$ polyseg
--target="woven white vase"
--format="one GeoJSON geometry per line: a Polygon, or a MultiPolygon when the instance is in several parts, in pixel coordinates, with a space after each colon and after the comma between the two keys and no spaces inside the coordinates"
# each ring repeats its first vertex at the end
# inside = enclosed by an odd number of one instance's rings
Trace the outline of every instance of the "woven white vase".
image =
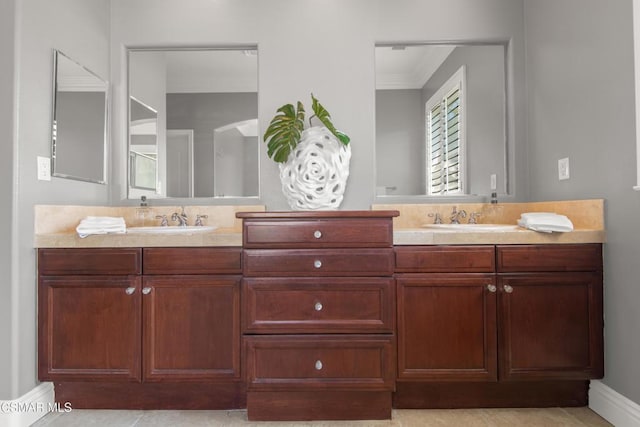
{"type": "Polygon", "coordinates": [[[284,163],[280,163],[280,176],[282,184],[282,189],[292,210],[326,210],[337,209],[342,202],[348,176],[351,153],[350,145],[344,145],[325,127],[312,127],[303,131],[300,141],[295,150],[290,153],[288,160],[284,163]]]}

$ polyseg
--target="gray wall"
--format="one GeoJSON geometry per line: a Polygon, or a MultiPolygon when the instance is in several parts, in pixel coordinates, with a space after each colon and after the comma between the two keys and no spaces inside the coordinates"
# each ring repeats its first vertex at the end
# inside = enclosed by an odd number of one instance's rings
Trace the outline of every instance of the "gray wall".
{"type": "MultiPolygon", "coordinates": [[[[0,305],[3,316],[11,316],[11,324],[0,323],[0,334],[5,344],[0,355],[0,399],[14,399],[28,392],[37,384],[36,365],[36,264],[33,244],[34,226],[34,204],[109,204],[108,186],[58,178],[47,181],[37,181],[36,156],[50,156],[50,140],[52,97],[52,49],[57,48],[102,76],[109,77],[109,0],[61,0],[22,0],[16,3],[18,8],[14,34],[17,40],[17,81],[15,88],[16,116],[6,124],[8,129],[16,128],[12,145],[9,130],[4,133],[6,139],[0,146],[3,178],[7,177],[14,190],[7,192],[9,184],[1,178],[0,193],[11,214],[2,217],[1,227],[12,226],[11,248],[6,247],[9,243],[3,239],[0,254],[1,264],[12,263],[9,270],[2,269],[3,279],[0,285],[0,305]],[[7,358],[6,350],[12,352],[7,358]],[[5,310],[8,300],[11,305],[5,310]],[[12,155],[14,147],[18,150],[12,155]]],[[[4,60],[0,69],[0,91],[4,91],[6,82],[12,80],[11,24],[13,1],[3,2],[0,11],[1,32],[0,43],[4,60]],[[9,31],[8,39],[3,36],[9,31]]],[[[5,114],[7,98],[3,94],[0,98],[0,120],[6,120],[12,113],[5,114]]]]}
{"type": "MultiPolygon", "coordinates": [[[[215,154],[213,149],[214,129],[236,122],[257,118],[258,98],[257,93],[170,93],[166,95],[167,102],[167,129],[194,129],[194,194],[198,197],[210,197],[214,195],[213,183],[214,179],[213,159],[215,154]]],[[[235,193],[242,192],[242,187],[235,193]]]]}
{"type": "Polygon", "coordinates": [[[13,315],[18,307],[13,307],[14,286],[15,282],[11,279],[15,270],[12,260],[13,247],[15,240],[13,233],[15,217],[13,187],[15,180],[14,154],[16,138],[15,129],[14,89],[15,45],[15,0],[0,1],[0,54],[3,59],[0,63],[0,129],[3,129],[3,141],[0,145],[0,210],[0,246],[0,268],[3,278],[0,282],[0,343],[4,343],[0,348],[0,400],[12,399],[17,393],[16,389],[17,385],[13,379],[12,374],[16,361],[13,340],[17,338],[14,328],[13,315]]]}
{"type": "MultiPolygon", "coordinates": [[[[126,203],[122,184],[126,176],[125,150],[126,130],[126,114],[121,107],[126,94],[124,47],[131,46],[257,44],[259,48],[259,128],[263,131],[281,105],[301,100],[310,111],[310,93],[314,94],[331,113],[335,125],[351,137],[352,155],[349,181],[341,209],[367,209],[375,197],[375,102],[374,47],[376,42],[468,40],[511,40],[513,57],[510,67],[513,77],[514,97],[511,102],[516,114],[510,129],[510,139],[517,145],[510,153],[510,163],[516,172],[514,180],[516,198],[526,198],[525,178],[527,169],[522,146],[525,134],[524,64],[522,0],[456,0],[444,2],[435,0],[327,0],[320,2],[312,0],[237,0],[176,2],[168,0],[112,0],[112,76],[115,90],[114,107],[114,177],[120,185],[114,188],[114,203],[126,203]],[[457,24],[453,25],[441,17],[455,15],[457,24]],[[273,22],[287,22],[286,29],[273,26],[273,22]]],[[[260,170],[261,200],[270,209],[289,209],[280,187],[278,166],[266,157],[266,146],[261,143],[260,170]]]]}
{"type": "Polygon", "coordinates": [[[640,193],[631,191],[636,179],[635,147],[632,0],[601,1],[597,0],[557,0],[551,1],[525,0],[528,103],[528,131],[531,195],[533,200],[605,198],[607,238],[605,249],[605,384],[634,401],[640,403],[640,342],[638,338],[640,291],[639,281],[640,227],[640,193]],[[571,179],[558,182],[557,159],[569,156],[571,179]]]}

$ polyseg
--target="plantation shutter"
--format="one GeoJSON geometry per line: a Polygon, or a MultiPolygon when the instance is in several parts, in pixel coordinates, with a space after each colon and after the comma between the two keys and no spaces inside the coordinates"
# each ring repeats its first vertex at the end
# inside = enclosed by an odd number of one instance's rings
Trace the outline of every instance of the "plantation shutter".
{"type": "Polygon", "coordinates": [[[428,168],[427,175],[427,184],[428,194],[438,195],[451,194],[458,194],[462,192],[461,160],[462,156],[461,149],[461,85],[458,81],[453,88],[442,98],[437,102],[428,107],[427,120],[427,162],[428,168]]]}

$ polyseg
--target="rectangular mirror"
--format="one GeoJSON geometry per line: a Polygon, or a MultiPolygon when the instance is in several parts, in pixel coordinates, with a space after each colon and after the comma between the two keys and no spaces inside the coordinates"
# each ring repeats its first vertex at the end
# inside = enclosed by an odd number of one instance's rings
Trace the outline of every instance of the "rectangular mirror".
{"type": "Polygon", "coordinates": [[[502,195],[508,192],[507,156],[506,61],[507,45],[502,43],[444,44],[380,44],[375,47],[376,75],[376,196],[393,196],[467,197],[489,195],[495,182],[495,190],[502,195]]]}
{"type": "Polygon", "coordinates": [[[244,46],[231,48],[178,48],[130,49],[128,53],[130,110],[129,119],[129,199],[136,199],[143,195],[152,198],[257,198],[259,194],[259,143],[257,121],[258,112],[257,91],[257,46],[244,46]],[[138,128],[140,120],[153,120],[152,130],[147,123],[143,131],[138,128]]]}
{"type": "Polygon", "coordinates": [[[53,98],[52,121],[52,176],[67,178],[103,184],[106,183],[106,161],[108,114],[108,84],[94,73],[57,50],[53,50],[53,98]]]}

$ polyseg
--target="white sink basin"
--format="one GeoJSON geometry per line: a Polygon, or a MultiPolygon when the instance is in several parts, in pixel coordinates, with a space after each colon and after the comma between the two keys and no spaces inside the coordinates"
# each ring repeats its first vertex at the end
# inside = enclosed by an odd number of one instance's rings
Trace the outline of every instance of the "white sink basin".
{"type": "Polygon", "coordinates": [[[424,227],[436,230],[458,232],[499,232],[514,231],[520,228],[516,225],[506,224],[468,224],[425,224],[424,227]]]}
{"type": "Polygon", "coordinates": [[[144,227],[127,227],[127,233],[136,234],[189,234],[209,232],[213,231],[218,227],[212,226],[148,226],[144,227]]]}

